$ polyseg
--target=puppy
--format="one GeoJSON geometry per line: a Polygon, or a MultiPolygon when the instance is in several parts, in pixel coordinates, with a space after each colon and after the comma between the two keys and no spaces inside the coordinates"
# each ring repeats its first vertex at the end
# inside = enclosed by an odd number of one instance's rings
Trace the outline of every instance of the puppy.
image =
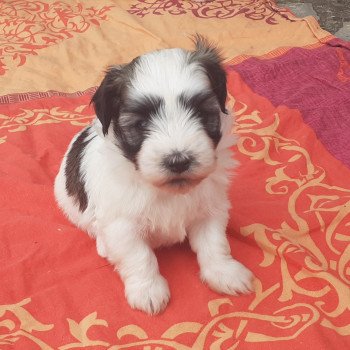
{"type": "Polygon", "coordinates": [[[184,241],[187,236],[193,251],[197,254],[201,279],[215,291],[232,295],[249,292],[252,287],[252,273],[232,257],[225,232],[230,204],[227,195],[230,174],[236,163],[232,160],[230,148],[236,141],[232,133],[232,117],[226,114],[226,77],[217,48],[209,44],[204,38],[196,36],[194,52],[181,49],[166,49],[145,54],[124,65],[110,67],[92,99],[96,114],[94,122],[74,137],[68,148],[55,181],[55,194],[58,204],[73,223],[96,239],[97,252],[115,266],[124,282],[126,298],[131,307],[142,310],[149,314],[155,314],[163,310],[168,303],[170,295],[167,282],[160,274],[154,248],[184,241]]]}

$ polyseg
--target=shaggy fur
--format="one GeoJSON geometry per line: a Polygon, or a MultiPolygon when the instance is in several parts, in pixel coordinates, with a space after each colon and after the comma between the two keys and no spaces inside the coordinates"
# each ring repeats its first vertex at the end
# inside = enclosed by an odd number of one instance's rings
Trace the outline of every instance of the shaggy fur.
{"type": "Polygon", "coordinates": [[[229,174],[236,165],[231,156],[230,148],[235,142],[232,131],[232,117],[226,114],[226,78],[217,49],[208,44],[202,37],[196,37],[196,50],[168,49],[148,53],[137,58],[127,65],[109,67],[104,79],[92,99],[97,117],[92,124],[75,136],[68,148],[55,182],[55,193],[58,204],[72,222],[95,238],[98,253],[109,260],[117,269],[125,285],[125,294],[130,306],[152,314],[162,311],[168,302],[170,295],[167,282],[160,274],[153,248],[181,242],[188,238],[192,249],[197,255],[202,280],[218,292],[230,294],[245,293],[252,289],[252,273],[230,256],[230,249],[225,232],[228,220],[229,201],[227,197],[229,174]]]}

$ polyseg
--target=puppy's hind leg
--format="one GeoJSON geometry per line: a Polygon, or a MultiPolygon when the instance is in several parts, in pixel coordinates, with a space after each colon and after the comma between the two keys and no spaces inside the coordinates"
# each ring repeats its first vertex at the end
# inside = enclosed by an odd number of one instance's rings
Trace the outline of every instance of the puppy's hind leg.
{"type": "Polygon", "coordinates": [[[153,251],[143,239],[141,234],[137,225],[129,220],[119,218],[105,228],[102,233],[102,239],[105,251],[102,251],[110,262],[115,265],[125,285],[125,295],[131,307],[141,310],[149,314],[156,314],[162,311],[166,306],[170,297],[170,293],[167,282],[160,274],[156,257],[153,251]]]}

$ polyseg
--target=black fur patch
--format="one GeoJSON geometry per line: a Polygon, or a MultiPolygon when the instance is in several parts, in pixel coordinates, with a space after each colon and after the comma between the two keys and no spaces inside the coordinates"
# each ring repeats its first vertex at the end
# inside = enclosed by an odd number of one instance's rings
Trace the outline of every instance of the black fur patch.
{"type": "Polygon", "coordinates": [[[141,118],[144,120],[149,119],[153,115],[157,114],[164,105],[165,102],[163,98],[156,96],[149,95],[151,96],[144,96],[140,99],[132,101],[127,101],[124,106],[122,110],[122,114],[129,114],[137,118],[141,118]]]}
{"type": "Polygon", "coordinates": [[[193,39],[195,43],[196,50],[191,53],[190,58],[190,62],[194,61],[199,63],[205,70],[209,79],[212,89],[219,103],[221,111],[224,113],[226,113],[225,105],[227,96],[227,90],[226,83],[227,85],[226,73],[221,64],[222,60],[219,49],[210,43],[203,37],[197,34],[193,39]]]}
{"type": "Polygon", "coordinates": [[[92,139],[86,140],[89,134],[89,127],[80,134],[74,142],[67,156],[66,163],[65,171],[66,179],[66,188],[68,195],[74,197],[75,201],[79,206],[80,211],[84,212],[86,209],[88,204],[88,200],[87,195],[85,189],[85,183],[80,170],[81,166],[81,162],[84,150],[86,146],[92,139]]]}
{"type": "Polygon", "coordinates": [[[118,120],[125,92],[132,76],[133,76],[135,67],[138,63],[139,57],[137,57],[128,64],[119,66],[112,66],[107,69],[105,76],[103,80],[93,96],[91,101],[94,106],[96,114],[102,125],[102,130],[104,135],[108,134],[108,129],[112,120],[118,120]]]}
{"type": "Polygon", "coordinates": [[[187,110],[192,111],[194,117],[198,118],[201,122],[205,131],[212,140],[216,147],[219,142],[222,136],[221,132],[220,111],[216,97],[214,93],[208,91],[193,95],[189,95],[181,94],[179,98],[179,103],[187,110]]]}
{"type": "Polygon", "coordinates": [[[121,97],[124,87],[123,82],[121,78],[121,68],[117,67],[110,67],[107,72],[101,84],[98,88],[93,96],[91,101],[94,105],[95,110],[96,114],[102,125],[102,130],[104,135],[106,135],[112,119],[119,116],[120,105],[121,101],[121,97]]]}
{"type": "Polygon", "coordinates": [[[118,121],[113,124],[113,129],[116,136],[120,143],[120,147],[125,157],[131,161],[136,162],[136,157],[149,130],[149,125],[153,117],[159,113],[165,104],[163,98],[155,96],[145,96],[141,99],[125,101],[125,102],[121,110],[122,117],[120,117],[118,121]]]}

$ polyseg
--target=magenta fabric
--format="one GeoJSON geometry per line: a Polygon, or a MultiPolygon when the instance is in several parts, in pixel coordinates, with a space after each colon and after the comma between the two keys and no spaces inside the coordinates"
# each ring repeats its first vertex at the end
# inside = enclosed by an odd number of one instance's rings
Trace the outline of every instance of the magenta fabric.
{"type": "Polygon", "coordinates": [[[297,109],[301,112],[305,122],[314,129],[317,136],[331,153],[345,164],[350,167],[350,43],[335,39],[320,47],[312,50],[301,48],[294,48],[284,55],[274,59],[264,60],[256,58],[251,58],[236,66],[229,68],[238,71],[245,82],[257,93],[268,98],[275,106],[284,105],[290,108],[297,109]]]}

